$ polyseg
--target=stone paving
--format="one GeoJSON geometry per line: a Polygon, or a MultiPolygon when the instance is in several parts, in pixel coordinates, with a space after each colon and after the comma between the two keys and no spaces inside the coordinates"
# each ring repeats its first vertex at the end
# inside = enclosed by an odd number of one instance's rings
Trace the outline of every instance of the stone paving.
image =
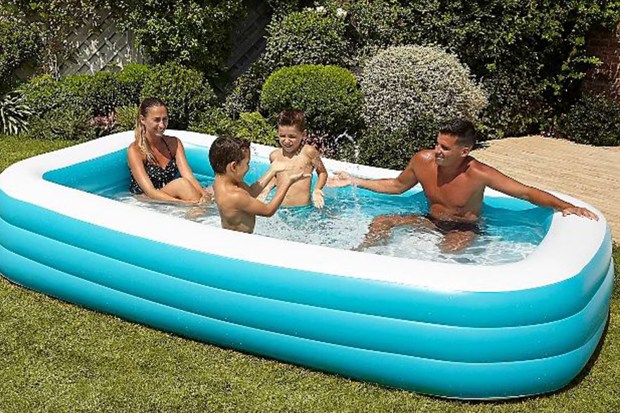
{"type": "Polygon", "coordinates": [[[492,166],[504,173],[524,183],[544,189],[557,191],[588,202],[603,213],[611,228],[614,241],[620,243],[620,147],[598,147],[576,144],[569,141],[538,136],[510,138],[485,142],[482,146],[471,153],[475,158],[492,166]]]}

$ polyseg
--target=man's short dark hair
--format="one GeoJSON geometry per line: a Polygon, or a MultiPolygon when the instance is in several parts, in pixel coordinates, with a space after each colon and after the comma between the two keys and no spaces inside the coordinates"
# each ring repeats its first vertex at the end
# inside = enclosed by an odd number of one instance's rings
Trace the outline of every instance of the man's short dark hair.
{"type": "Polygon", "coordinates": [[[209,161],[215,173],[220,174],[225,174],[227,165],[233,162],[241,162],[250,149],[250,142],[240,138],[227,136],[223,136],[216,139],[211,146],[209,152],[209,161]]]}
{"type": "Polygon", "coordinates": [[[457,138],[457,144],[459,145],[473,148],[476,143],[476,131],[473,123],[467,120],[457,118],[447,122],[440,127],[439,133],[458,137],[457,138]]]}

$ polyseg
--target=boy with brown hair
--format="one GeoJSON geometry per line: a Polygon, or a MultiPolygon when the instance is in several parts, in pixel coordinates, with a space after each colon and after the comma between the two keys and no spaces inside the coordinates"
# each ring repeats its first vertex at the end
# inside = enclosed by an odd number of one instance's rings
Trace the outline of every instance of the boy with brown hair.
{"type": "Polygon", "coordinates": [[[273,162],[267,172],[253,184],[249,186],[243,180],[249,169],[250,155],[250,142],[234,137],[219,137],[212,144],[209,153],[209,160],[216,175],[214,185],[215,199],[220,215],[223,228],[252,234],[255,226],[256,215],[269,217],[273,215],[282,202],[289,188],[296,182],[311,176],[303,171],[283,172],[288,168],[282,162],[273,162]],[[270,202],[266,204],[256,199],[256,198],[270,181],[278,175],[281,175],[276,193],[270,202]]]}
{"type": "MultiPolygon", "coordinates": [[[[312,146],[303,143],[307,136],[304,115],[302,111],[288,109],[281,112],[278,117],[278,138],[281,148],[275,150],[269,155],[272,163],[281,162],[289,169],[311,176],[313,171],[317,170],[318,178],[311,197],[311,179],[299,181],[292,186],[286,195],[281,205],[286,206],[304,206],[309,204],[311,199],[315,207],[320,208],[324,207],[324,196],[322,190],[327,180],[328,174],[318,150],[312,146]]],[[[265,193],[269,192],[274,185],[280,186],[282,177],[277,177],[272,179],[265,193]]]]}

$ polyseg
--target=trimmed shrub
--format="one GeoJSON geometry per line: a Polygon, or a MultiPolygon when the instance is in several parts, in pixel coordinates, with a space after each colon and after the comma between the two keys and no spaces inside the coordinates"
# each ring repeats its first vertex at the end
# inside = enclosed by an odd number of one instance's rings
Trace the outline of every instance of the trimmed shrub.
{"type": "Polygon", "coordinates": [[[195,70],[187,68],[174,62],[169,62],[164,65],[154,67],[143,87],[141,100],[147,97],[157,97],[163,100],[168,108],[171,128],[186,129],[192,120],[197,114],[208,109],[215,101],[215,95],[212,88],[205,82],[202,74],[195,70]]]}
{"type": "Polygon", "coordinates": [[[138,106],[122,106],[115,109],[118,131],[134,130],[136,125],[136,121],[138,112],[138,106]]]}
{"type": "Polygon", "coordinates": [[[435,47],[409,46],[400,46],[384,50],[368,61],[364,69],[361,87],[365,100],[363,115],[369,130],[364,134],[362,156],[367,163],[384,165],[378,160],[386,160],[390,166],[401,165],[406,162],[414,151],[432,146],[436,136],[436,129],[441,122],[458,117],[476,121],[479,113],[487,103],[484,92],[471,79],[467,68],[460,63],[457,58],[435,47]]]}
{"type": "Polygon", "coordinates": [[[567,113],[559,117],[556,133],[560,137],[565,138],[578,143],[600,146],[615,146],[620,145],[620,105],[617,104],[601,96],[590,96],[586,95],[574,105],[571,108],[567,113]]]}
{"type": "Polygon", "coordinates": [[[271,75],[264,84],[261,94],[261,107],[267,112],[269,117],[274,118],[282,110],[288,108],[300,109],[304,111],[309,130],[318,134],[334,137],[344,132],[355,135],[362,125],[360,116],[363,100],[354,75],[348,70],[337,66],[303,65],[280,69],[271,75]]]}
{"type": "Polygon", "coordinates": [[[31,78],[27,83],[22,85],[20,89],[24,97],[25,104],[30,107],[34,115],[49,111],[65,104],[65,99],[60,82],[56,81],[51,75],[42,75],[31,78]]]}
{"type": "Polygon", "coordinates": [[[277,132],[274,126],[268,122],[259,112],[245,112],[240,114],[239,118],[235,120],[228,117],[222,109],[216,108],[216,109],[202,113],[196,121],[190,126],[190,130],[211,134],[217,136],[234,136],[246,139],[251,142],[274,146],[277,141],[277,132]]]}
{"type": "Polygon", "coordinates": [[[94,127],[89,124],[92,118],[90,110],[86,109],[81,110],[76,108],[64,107],[59,107],[53,109],[48,112],[31,117],[29,121],[29,129],[28,136],[33,138],[51,140],[59,139],[68,140],[88,140],[96,137],[96,131],[94,127]]]}
{"type": "Polygon", "coordinates": [[[144,84],[150,75],[151,69],[145,65],[132,63],[125,66],[117,75],[117,79],[119,83],[119,93],[122,98],[117,104],[117,106],[125,106],[140,105],[140,100],[141,92],[144,84]]]}

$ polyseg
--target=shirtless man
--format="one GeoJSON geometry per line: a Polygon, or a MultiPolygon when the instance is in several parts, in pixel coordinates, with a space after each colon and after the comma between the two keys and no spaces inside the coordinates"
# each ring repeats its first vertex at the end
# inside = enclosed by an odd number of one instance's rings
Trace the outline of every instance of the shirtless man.
{"type": "Polygon", "coordinates": [[[474,240],[478,231],[478,221],[481,211],[484,189],[488,187],[539,206],[553,208],[561,212],[564,216],[572,214],[596,220],[597,216],[589,210],[564,201],[547,192],[523,184],[503,174],[496,169],[474,159],[469,154],[475,144],[475,129],[472,123],[466,120],[456,119],[443,126],[438,133],[437,142],[434,150],[423,150],[414,154],[405,170],[397,178],[372,180],[358,178],[342,172],[328,182],[328,186],[337,187],[344,187],[352,184],[376,192],[391,194],[400,194],[420,183],[430,206],[428,215],[424,217],[413,215],[406,216],[388,215],[375,217],[370,225],[369,231],[359,249],[369,247],[390,236],[392,227],[402,225],[421,225],[430,226],[440,231],[444,235],[439,248],[445,252],[453,252],[463,249],[474,240]]]}
{"type": "MultiPolygon", "coordinates": [[[[288,169],[311,175],[315,169],[319,177],[311,194],[311,179],[300,180],[289,189],[282,204],[284,206],[303,206],[308,205],[311,199],[315,208],[324,208],[324,198],[322,189],[326,182],[328,174],[317,149],[312,146],[302,143],[306,137],[305,119],[303,112],[298,110],[283,110],[278,117],[278,138],[281,148],[274,150],[270,155],[270,161],[284,163],[288,169]]],[[[274,185],[281,185],[281,179],[285,179],[284,174],[272,179],[263,194],[267,195],[274,185]]]]}
{"type": "Polygon", "coordinates": [[[220,214],[222,228],[248,233],[252,233],[255,226],[256,216],[272,216],[280,205],[292,184],[302,179],[306,179],[311,176],[300,171],[285,172],[286,165],[276,162],[272,163],[268,171],[251,186],[247,185],[243,180],[249,169],[250,155],[250,143],[242,139],[231,137],[219,137],[212,144],[209,153],[209,160],[216,175],[213,187],[217,206],[220,214]],[[280,173],[284,175],[280,180],[276,193],[270,202],[266,204],[256,198],[275,175],[280,173]]]}

